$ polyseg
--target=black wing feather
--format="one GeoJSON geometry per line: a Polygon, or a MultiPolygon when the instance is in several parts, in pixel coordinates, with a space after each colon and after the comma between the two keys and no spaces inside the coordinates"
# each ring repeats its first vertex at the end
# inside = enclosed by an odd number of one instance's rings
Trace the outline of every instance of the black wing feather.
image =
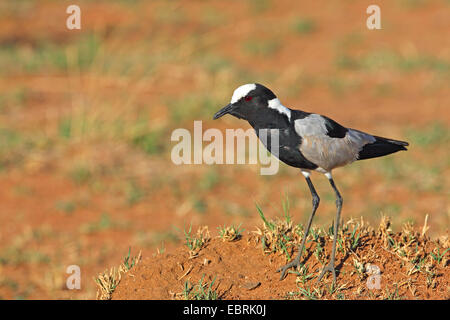
{"type": "Polygon", "coordinates": [[[363,147],[359,153],[358,160],[362,160],[367,159],[378,157],[394,153],[403,150],[407,150],[406,146],[410,144],[407,142],[385,138],[381,137],[375,136],[373,137],[377,140],[374,143],[367,144],[363,147]]]}
{"type": "Polygon", "coordinates": [[[344,138],[348,131],[348,129],[331,119],[325,116],[321,117],[325,119],[325,125],[328,132],[327,133],[328,136],[334,138],[344,138]]]}

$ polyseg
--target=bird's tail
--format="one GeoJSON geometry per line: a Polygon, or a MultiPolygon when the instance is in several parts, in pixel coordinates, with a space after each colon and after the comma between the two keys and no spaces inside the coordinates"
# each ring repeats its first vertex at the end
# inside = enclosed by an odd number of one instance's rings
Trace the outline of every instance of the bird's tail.
{"type": "Polygon", "coordinates": [[[367,144],[360,151],[358,156],[358,160],[368,159],[383,156],[403,150],[407,150],[406,146],[410,144],[407,142],[384,138],[382,137],[374,136],[375,142],[367,144]]]}

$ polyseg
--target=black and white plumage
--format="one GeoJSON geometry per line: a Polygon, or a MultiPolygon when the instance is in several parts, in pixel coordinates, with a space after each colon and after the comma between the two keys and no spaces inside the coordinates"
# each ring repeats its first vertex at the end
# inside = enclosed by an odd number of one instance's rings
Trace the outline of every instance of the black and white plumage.
{"type": "MultiPolygon", "coordinates": [[[[301,255],[312,220],[320,200],[310,179],[310,171],[314,170],[326,175],[336,195],[337,212],[334,227],[335,232],[337,232],[342,204],[342,198],[334,183],[331,173],[333,169],[349,164],[357,160],[369,159],[386,155],[402,150],[406,150],[407,142],[384,138],[346,127],[323,115],[290,109],[284,106],[271,90],[260,84],[255,83],[242,85],[234,91],[231,102],[214,115],[215,120],[226,114],[230,114],[238,118],[248,121],[258,136],[261,129],[277,129],[279,137],[279,150],[275,153],[281,161],[289,165],[300,169],[307,182],[313,197],[313,210],[308,222],[298,256],[290,263],[277,271],[282,271],[281,280],[289,268],[299,266],[301,255]]],[[[327,270],[332,272],[334,282],[336,277],[334,265],[336,241],[337,237],[334,238],[331,261],[322,271],[319,281],[327,270]]],[[[270,152],[270,134],[268,139],[260,139],[270,152]]]]}

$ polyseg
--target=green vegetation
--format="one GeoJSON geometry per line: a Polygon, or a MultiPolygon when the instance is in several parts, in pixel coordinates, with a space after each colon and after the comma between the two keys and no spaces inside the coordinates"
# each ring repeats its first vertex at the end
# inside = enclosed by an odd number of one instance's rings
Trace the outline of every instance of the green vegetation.
{"type": "Polygon", "coordinates": [[[90,68],[98,53],[100,46],[100,40],[95,34],[89,34],[83,36],[76,40],[65,45],[46,41],[40,41],[33,47],[23,45],[9,45],[0,47],[0,73],[4,75],[9,75],[19,73],[25,73],[29,74],[52,71],[55,72],[66,72],[69,67],[84,70],[90,68]],[[72,61],[68,54],[75,57],[72,61]]]}
{"type": "Polygon", "coordinates": [[[113,293],[122,279],[122,275],[126,273],[139,263],[141,259],[141,251],[137,256],[131,257],[131,248],[129,248],[128,255],[124,257],[124,261],[117,269],[113,267],[111,269],[99,274],[94,280],[98,287],[97,292],[97,299],[102,300],[110,300],[113,293]]]}
{"type": "Polygon", "coordinates": [[[127,271],[134,267],[137,262],[136,259],[132,258],[131,255],[131,248],[130,246],[128,254],[124,259],[123,265],[124,265],[127,271]]]}
{"type": "Polygon", "coordinates": [[[218,227],[219,237],[224,241],[234,241],[239,240],[242,236],[242,232],[245,230],[240,228],[242,224],[238,224],[240,225],[236,227],[237,226],[232,225],[228,227],[226,225],[218,227]]]}
{"type": "Polygon", "coordinates": [[[205,200],[204,199],[193,196],[191,200],[193,209],[197,212],[201,214],[203,214],[206,212],[207,208],[207,204],[205,200]]]}
{"type": "Polygon", "coordinates": [[[264,12],[268,10],[272,5],[272,0],[251,0],[250,3],[252,12],[255,12],[255,14],[259,14],[264,12]]]}
{"type": "Polygon", "coordinates": [[[192,235],[192,226],[191,224],[188,230],[184,229],[184,233],[185,243],[188,248],[189,248],[190,252],[196,252],[200,250],[210,239],[209,232],[207,229],[200,229],[198,230],[196,235],[192,235]]]}
{"type": "MultiPolygon", "coordinates": [[[[287,260],[291,260],[291,255],[292,247],[295,246],[294,242],[299,242],[299,235],[301,234],[299,226],[293,226],[292,222],[288,213],[285,212],[283,219],[278,219],[274,221],[270,220],[267,220],[261,208],[256,204],[257,211],[264,223],[263,229],[259,229],[255,232],[261,237],[262,246],[264,253],[283,252],[286,256],[287,260]]],[[[283,206],[285,210],[289,206],[283,206]]]]}
{"type": "Polygon", "coordinates": [[[90,234],[99,232],[122,226],[117,222],[113,221],[109,213],[102,213],[99,220],[89,223],[84,224],[80,226],[80,232],[90,234]]]}
{"type": "Polygon", "coordinates": [[[166,103],[168,107],[173,124],[179,124],[182,122],[192,121],[193,120],[210,119],[217,110],[218,106],[222,106],[223,102],[211,95],[202,93],[200,94],[188,94],[178,99],[167,99],[166,103]]]}
{"type": "Polygon", "coordinates": [[[135,241],[136,241],[139,247],[150,247],[161,244],[164,245],[164,243],[177,243],[181,240],[179,234],[179,233],[173,225],[169,230],[159,232],[151,231],[138,231],[135,237],[135,241]]]}
{"type": "Polygon", "coordinates": [[[407,138],[410,142],[412,146],[428,147],[433,146],[448,145],[450,142],[450,130],[447,125],[440,122],[436,122],[430,124],[421,130],[413,129],[407,130],[407,138]]]}
{"type": "Polygon", "coordinates": [[[136,181],[132,180],[127,183],[126,190],[126,198],[127,204],[131,206],[141,201],[146,195],[146,191],[142,189],[142,188],[136,181]]]}
{"type": "Polygon", "coordinates": [[[424,54],[408,55],[403,55],[390,50],[378,50],[367,53],[364,55],[357,57],[346,54],[341,54],[336,57],[335,62],[336,66],[341,69],[360,70],[372,71],[383,70],[395,70],[403,72],[409,72],[426,70],[438,73],[448,74],[450,70],[450,62],[441,58],[424,54]]]}
{"type": "Polygon", "coordinates": [[[293,30],[298,33],[301,34],[308,34],[312,33],[317,30],[317,26],[315,21],[313,19],[309,18],[299,18],[301,17],[294,19],[293,26],[293,30]]]}
{"type": "Polygon", "coordinates": [[[218,173],[217,169],[213,168],[211,168],[203,175],[199,182],[199,185],[202,190],[209,191],[219,184],[221,178],[219,174],[218,173]]]}
{"type": "Polygon", "coordinates": [[[150,155],[158,154],[163,151],[165,143],[164,144],[163,133],[164,132],[157,130],[153,131],[149,131],[135,136],[131,139],[133,145],[137,147],[146,153],[150,155]]]}
{"type": "Polygon", "coordinates": [[[440,252],[441,250],[438,246],[434,251],[430,253],[434,260],[439,264],[441,264],[442,260],[445,255],[450,249],[450,248],[445,249],[443,252],[440,252]]]}
{"type": "Polygon", "coordinates": [[[281,47],[280,41],[273,39],[268,39],[264,40],[260,39],[250,39],[245,42],[243,46],[243,50],[247,53],[251,55],[264,57],[268,57],[273,55],[277,53],[281,47]]]}
{"type": "Polygon", "coordinates": [[[68,201],[58,200],[55,205],[55,208],[58,210],[63,212],[67,214],[70,214],[74,212],[76,208],[76,203],[73,201],[68,201]]]}
{"type": "Polygon", "coordinates": [[[218,294],[213,288],[214,283],[216,279],[215,277],[209,284],[203,283],[204,279],[204,274],[197,285],[191,285],[188,279],[185,281],[183,290],[182,294],[185,300],[218,300],[218,294]]]}
{"type": "Polygon", "coordinates": [[[10,92],[4,92],[0,93],[0,112],[11,109],[23,108],[30,98],[31,93],[29,88],[23,86],[15,89],[10,92]]]}
{"type": "Polygon", "coordinates": [[[69,177],[70,177],[72,181],[78,185],[82,185],[87,183],[91,180],[92,176],[92,172],[90,168],[87,166],[82,164],[78,164],[71,169],[69,173],[69,177]]]}
{"type": "Polygon", "coordinates": [[[26,228],[9,240],[9,244],[0,249],[0,265],[11,265],[16,266],[26,264],[49,264],[51,261],[51,256],[46,252],[40,248],[32,247],[35,243],[41,243],[51,238],[53,232],[48,226],[42,226],[33,230],[26,228]]]}

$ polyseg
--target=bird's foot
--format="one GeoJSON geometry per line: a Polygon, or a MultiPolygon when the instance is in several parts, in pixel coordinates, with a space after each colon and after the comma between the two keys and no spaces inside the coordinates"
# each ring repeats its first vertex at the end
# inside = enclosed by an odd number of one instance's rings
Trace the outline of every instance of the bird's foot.
{"type": "Polygon", "coordinates": [[[333,278],[333,283],[336,283],[336,272],[334,266],[334,261],[330,261],[322,270],[321,274],[319,276],[317,282],[320,282],[323,277],[327,271],[328,271],[332,272],[333,278]]]}
{"type": "Polygon", "coordinates": [[[287,270],[293,267],[297,268],[298,267],[300,266],[300,256],[294,259],[294,260],[287,264],[281,267],[277,270],[277,272],[281,272],[280,279],[280,281],[284,279],[286,274],[287,270]]]}

